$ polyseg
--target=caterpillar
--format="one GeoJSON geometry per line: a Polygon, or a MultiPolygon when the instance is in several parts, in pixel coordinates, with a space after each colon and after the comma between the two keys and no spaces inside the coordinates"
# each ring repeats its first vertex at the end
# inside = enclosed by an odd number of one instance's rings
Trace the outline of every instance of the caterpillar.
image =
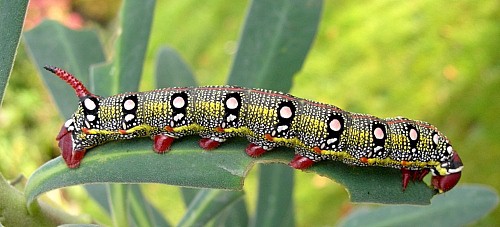
{"type": "Polygon", "coordinates": [[[294,147],[295,155],[289,165],[296,169],[307,169],[315,163],[324,160],[340,161],[353,166],[380,166],[400,169],[402,173],[402,189],[405,190],[410,180],[421,180],[431,171],[431,187],[441,193],[450,190],[458,183],[463,167],[462,161],[446,137],[432,125],[425,122],[401,117],[382,119],[371,115],[347,112],[335,106],[298,98],[288,94],[260,89],[250,89],[233,86],[180,87],[166,88],[145,92],[130,92],[107,97],[101,97],[90,93],[84,85],[71,74],[57,67],[45,66],[44,68],[68,83],[74,90],[80,101],[77,109],[70,119],[65,122],[56,138],[64,160],[69,168],[77,168],[88,149],[112,140],[119,140],[140,137],[151,137],[153,141],[153,150],[159,154],[167,152],[175,139],[183,136],[197,134],[202,137],[198,144],[205,150],[215,149],[228,138],[238,136],[247,138],[250,143],[244,151],[251,157],[258,157],[278,146],[294,147]]]}

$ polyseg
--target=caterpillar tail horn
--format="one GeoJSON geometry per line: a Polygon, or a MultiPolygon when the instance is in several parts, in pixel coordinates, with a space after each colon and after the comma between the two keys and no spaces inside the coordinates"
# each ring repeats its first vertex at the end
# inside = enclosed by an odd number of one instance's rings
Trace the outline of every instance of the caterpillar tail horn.
{"type": "MultiPolygon", "coordinates": [[[[60,148],[62,152],[62,156],[66,163],[68,167],[73,168],[79,167],[81,161],[85,155],[86,149],[74,149],[73,136],[71,132],[75,127],[65,124],[64,124],[61,129],[56,139],[60,148]]],[[[69,84],[74,90],[78,98],[82,98],[90,96],[95,97],[95,95],[89,92],[82,82],[77,79],[71,74],[57,67],[51,66],[43,66],[47,71],[51,72],[69,84]]]]}
{"type": "Polygon", "coordinates": [[[68,83],[75,91],[77,96],[80,98],[87,96],[95,96],[87,90],[87,89],[83,84],[82,82],[77,79],[71,74],[64,70],[54,66],[49,66],[47,65],[43,68],[50,72],[51,72],[56,75],[60,78],[68,83]]]}

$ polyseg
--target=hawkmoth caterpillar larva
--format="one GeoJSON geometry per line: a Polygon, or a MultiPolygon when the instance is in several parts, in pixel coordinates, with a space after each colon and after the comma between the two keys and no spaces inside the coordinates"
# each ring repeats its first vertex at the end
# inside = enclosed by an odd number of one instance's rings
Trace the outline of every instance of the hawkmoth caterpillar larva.
{"type": "Polygon", "coordinates": [[[219,86],[172,88],[166,88],[145,92],[125,93],[107,97],[99,97],[89,92],[82,83],[69,73],[56,67],[48,66],[43,67],[58,76],[72,86],[80,100],[78,108],[71,118],[63,125],[57,137],[63,158],[70,168],[77,168],[88,149],[111,140],[128,139],[138,137],[151,137],[154,142],[153,148],[156,153],[167,152],[175,138],[195,134],[201,135],[200,146],[207,150],[214,149],[228,138],[236,136],[246,137],[250,143],[245,150],[248,155],[257,157],[278,146],[287,146],[295,149],[295,156],[289,165],[297,169],[306,169],[316,162],[326,160],[337,160],[351,165],[362,166],[374,165],[401,169],[403,177],[402,183],[404,191],[410,179],[420,180],[431,171],[432,175],[431,185],[441,192],[448,191],[456,185],[460,178],[463,165],[459,156],[450,144],[447,138],[433,126],[425,122],[400,117],[384,119],[364,114],[351,113],[334,106],[297,98],[287,94],[259,89],[249,89],[231,86],[219,86]]]}

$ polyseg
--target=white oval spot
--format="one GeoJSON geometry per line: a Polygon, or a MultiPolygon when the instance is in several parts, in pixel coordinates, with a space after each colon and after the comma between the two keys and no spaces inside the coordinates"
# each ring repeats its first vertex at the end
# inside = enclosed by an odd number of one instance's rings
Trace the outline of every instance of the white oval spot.
{"type": "Polygon", "coordinates": [[[124,118],[125,121],[128,122],[134,119],[136,117],[132,114],[127,114],[124,118]]]}
{"type": "Polygon", "coordinates": [[[285,106],[280,109],[279,113],[281,117],[286,119],[290,118],[293,114],[291,108],[287,106],[285,106]]]}
{"type": "Polygon", "coordinates": [[[95,116],[95,115],[88,114],[90,115],[86,115],[86,119],[91,122],[94,121],[96,117],[95,116]]]}
{"type": "Polygon", "coordinates": [[[71,126],[74,122],[74,120],[73,119],[69,119],[65,122],[64,126],[67,128],[71,126]]]}
{"type": "Polygon", "coordinates": [[[238,100],[236,98],[232,97],[228,99],[227,98],[226,104],[227,108],[231,109],[235,109],[238,108],[239,104],[238,100]]]}
{"type": "Polygon", "coordinates": [[[333,119],[329,124],[330,129],[334,131],[339,131],[342,127],[342,126],[339,120],[337,119],[333,119]]]}
{"type": "Polygon", "coordinates": [[[414,128],[410,129],[409,135],[410,139],[414,141],[417,140],[418,136],[418,132],[414,129],[412,129],[414,128]]]}
{"type": "Polygon", "coordinates": [[[337,140],[337,138],[332,138],[327,140],[327,144],[331,145],[332,144],[336,142],[337,140]]]}
{"type": "Polygon", "coordinates": [[[88,98],[84,100],[84,105],[87,110],[94,110],[96,107],[96,105],[93,100],[92,100],[88,98]]]}
{"type": "Polygon", "coordinates": [[[235,120],[236,118],[236,116],[232,114],[231,114],[226,118],[227,122],[231,122],[235,120]]]}
{"type": "Polygon", "coordinates": [[[447,148],[447,152],[450,154],[454,153],[453,152],[453,150],[452,146],[448,146],[447,148]]]}
{"type": "Polygon", "coordinates": [[[288,126],[286,125],[281,125],[277,127],[277,131],[280,132],[284,131],[288,129],[288,126]]]}
{"type": "Polygon", "coordinates": [[[376,139],[383,139],[385,135],[384,131],[379,127],[378,127],[374,129],[374,135],[376,139]]]}
{"type": "Polygon", "coordinates": [[[126,110],[130,110],[134,109],[136,104],[135,103],[132,99],[127,99],[123,104],[124,109],[126,110]]]}
{"type": "Polygon", "coordinates": [[[185,102],[184,98],[180,97],[176,97],[175,99],[174,97],[173,103],[172,101],[174,107],[177,108],[183,108],[185,104],[185,102]]]}
{"type": "Polygon", "coordinates": [[[437,133],[435,134],[434,134],[433,138],[433,142],[437,145],[439,141],[439,137],[437,133]]]}
{"type": "Polygon", "coordinates": [[[176,114],[173,118],[173,120],[177,122],[177,121],[181,120],[184,116],[184,114],[180,113],[178,114],[176,114]]]}

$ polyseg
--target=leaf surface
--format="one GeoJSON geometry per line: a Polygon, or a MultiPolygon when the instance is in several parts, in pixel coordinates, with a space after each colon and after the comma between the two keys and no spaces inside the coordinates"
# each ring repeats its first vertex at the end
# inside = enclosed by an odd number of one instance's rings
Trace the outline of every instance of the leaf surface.
{"type": "MultiPolygon", "coordinates": [[[[68,169],[63,160],[59,157],[48,162],[35,171],[29,179],[24,192],[30,204],[39,194],[58,188],[81,184],[98,183],[160,183],[199,188],[214,188],[232,190],[242,190],[243,181],[249,169],[256,163],[288,163],[293,156],[293,151],[286,148],[280,148],[268,153],[257,159],[249,158],[243,150],[247,143],[244,139],[234,139],[230,142],[213,151],[207,152],[197,146],[197,138],[192,137],[182,139],[172,145],[172,151],[166,154],[160,155],[153,152],[151,140],[146,138],[123,141],[116,141],[94,148],[87,153],[80,167],[76,169],[68,169]]],[[[401,189],[401,173],[396,169],[377,167],[356,167],[348,166],[339,162],[321,162],[307,170],[335,180],[345,186],[350,193],[352,201],[356,202],[424,204],[428,204],[430,199],[433,195],[433,191],[423,183],[410,184],[404,193],[401,189]]]]}
{"type": "Polygon", "coordinates": [[[22,30],[28,2],[28,0],[11,1],[7,0],[0,0],[0,51],[0,106],[2,105],[3,97],[14,62],[22,30]]]}
{"type": "Polygon", "coordinates": [[[478,220],[486,215],[498,206],[498,194],[490,188],[480,185],[464,185],[456,188],[446,193],[434,197],[430,206],[405,206],[397,205],[385,206],[374,209],[368,209],[360,210],[348,216],[342,224],[342,226],[420,226],[466,226],[478,220]]]}

